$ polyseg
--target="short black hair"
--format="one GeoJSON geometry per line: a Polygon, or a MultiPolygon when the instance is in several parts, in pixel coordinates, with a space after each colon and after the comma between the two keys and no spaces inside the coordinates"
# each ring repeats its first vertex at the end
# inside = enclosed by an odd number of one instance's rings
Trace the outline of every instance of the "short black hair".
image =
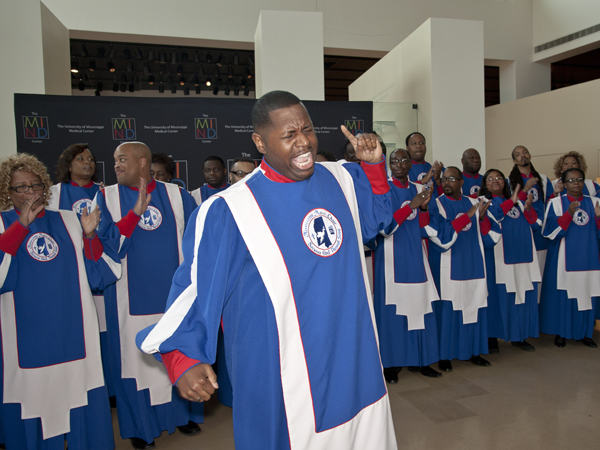
{"type": "Polygon", "coordinates": [[[285,108],[301,103],[300,99],[292,93],[285,91],[271,91],[257,100],[252,109],[252,120],[254,131],[260,134],[261,131],[272,124],[270,116],[270,112],[274,110],[285,108]]]}
{"type": "Polygon", "coordinates": [[[567,175],[569,172],[576,171],[580,173],[582,178],[585,180],[585,173],[579,168],[570,168],[561,174],[561,180],[563,183],[564,184],[565,183],[567,179],[567,175]]]}
{"type": "Polygon", "coordinates": [[[162,153],[152,153],[152,158],[151,162],[152,164],[156,163],[161,164],[165,167],[166,172],[173,177],[175,170],[175,164],[172,158],[166,154],[162,153]]]}
{"type": "MultiPolygon", "coordinates": [[[[92,155],[95,165],[97,160],[89,148],[89,144],[85,143],[77,143],[69,146],[63,151],[59,158],[56,168],[57,183],[66,183],[70,181],[70,174],[69,169],[72,162],[75,157],[87,149],[92,155]]],[[[96,174],[95,171],[91,178],[91,181],[96,182],[96,174]]]]}
{"type": "Polygon", "coordinates": [[[232,166],[238,162],[245,162],[250,163],[256,166],[256,162],[252,159],[247,157],[237,157],[239,158],[235,158],[232,163],[232,166]]]}
{"type": "Polygon", "coordinates": [[[426,142],[426,140],[423,134],[419,132],[415,131],[416,132],[412,132],[406,137],[405,141],[405,145],[408,146],[409,140],[413,135],[418,135],[422,137],[425,142],[426,142]]]}
{"type": "Polygon", "coordinates": [[[446,167],[445,169],[446,173],[449,169],[454,169],[458,172],[459,176],[459,179],[463,179],[463,175],[462,170],[455,166],[448,166],[450,167],[446,167]]]}
{"type": "Polygon", "coordinates": [[[223,167],[225,167],[225,163],[224,163],[223,159],[215,155],[210,155],[212,156],[208,156],[203,162],[203,166],[208,161],[219,161],[223,167]]]}
{"type": "Polygon", "coordinates": [[[318,150],[317,155],[320,155],[327,159],[327,161],[335,162],[337,160],[332,152],[325,150],[318,150]]]}

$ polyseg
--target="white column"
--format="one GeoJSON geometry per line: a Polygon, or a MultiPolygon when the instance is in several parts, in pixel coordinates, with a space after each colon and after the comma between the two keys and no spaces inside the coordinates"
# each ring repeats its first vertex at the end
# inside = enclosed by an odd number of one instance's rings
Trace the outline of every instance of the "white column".
{"type": "Polygon", "coordinates": [[[275,90],[285,90],[291,92],[303,100],[324,100],[323,19],[322,13],[314,12],[261,11],[255,35],[255,57],[256,95],[257,99],[267,92],[275,90]]]}

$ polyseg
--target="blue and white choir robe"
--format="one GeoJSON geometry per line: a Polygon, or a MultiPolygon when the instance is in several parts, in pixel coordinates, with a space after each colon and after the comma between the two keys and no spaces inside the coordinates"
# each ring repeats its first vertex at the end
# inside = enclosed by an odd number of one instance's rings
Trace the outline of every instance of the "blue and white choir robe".
{"type": "Polygon", "coordinates": [[[229,183],[225,183],[225,185],[219,188],[215,188],[211,187],[207,182],[204,185],[190,192],[190,194],[193,198],[198,206],[199,206],[211,196],[219,193],[225,190],[231,186],[229,183]]]}
{"type": "Polygon", "coordinates": [[[378,330],[381,358],[383,367],[427,366],[439,360],[438,341],[436,321],[432,305],[439,297],[428,262],[424,239],[437,236],[437,230],[429,224],[429,213],[411,209],[409,203],[417,194],[425,189],[422,185],[408,182],[406,187],[398,180],[392,177],[389,182],[392,201],[392,207],[395,212],[393,222],[380,233],[375,242],[374,257],[374,307],[378,330]]]}
{"type": "Polygon", "coordinates": [[[484,249],[493,247],[500,240],[500,228],[489,212],[480,224],[479,212],[469,219],[467,212],[478,200],[463,196],[458,201],[442,195],[429,205],[431,221],[435,221],[439,236],[430,238],[429,257],[431,268],[441,300],[434,303],[438,329],[440,360],[466,360],[481,353],[488,354],[487,311],[487,288],[484,249]]]}
{"type": "Polygon", "coordinates": [[[391,221],[392,213],[384,161],[376,165],[349,163],[342,166],[335,162],[316,163],[312,177],[299,182],[293,182],[275,171],[263,160],[260,168],[227,190],[207,200],[193,215],[184,238],[185,260],[173,279],[168,308],[160,322],[138,334],[138,344],[143,351],[169,360],[184,359],[185,364],[170,367],[173,382],[196,362],[214,363],[218,328],[223,323],[225,353],[233,390],[233,418],[236,449],[396,449],[396,444],[388,397],[380,361],[375,322],[363,251],[363,243],[371,239],[391,221]],[[206,255],[211,255],[213,262],[209,268],[201,264],[206,255]]]}
{"type": "Polygon", "coordinates": [[[594,206],[600,199],[596,197],[584,196],[578,200],[582,204],[572,217],[568,212],[569,205],[574,199],[565,193],[549,202],[543,228],[543,235],[550,241],[540,301],[540,332],[557,335],[569,339],[591,338],[594,327],[594,309],[600,295],[600,265],[598,240],[600,236],[600,222],[595,215],[594,206]]]}
{"type": "MultiPolygon", "coordinates": [[[[72,180],[66,183],[59,183],[50,187],[49,209],[71,210],[81,216],[83,209],[87,208],[88,212],[92,211],[93,200],[100,189],[100,183],[90,182],[88,185],[80,186],[72,180]]],[[[108,391],[110,396],[114,396],[114,390],[112,384],[112,378],[109,367],[108,347],[106,331],[106,324],[104,298],[101,292],[93,291],[93,296],[98,315],[103,366],[104,375],[108,391]]]]}
{"type": "Polygon", "coordinates": [[[173,388],[163,365],[150,356],[142,354],[136,347],[135,338],[137,332],[158,321],[164,312],[173,275],[183,259],[182,244],[183,233],[187,222],[196,205],[191,196],[176,185],[153,180],[148,184],[147,191],[151,196],[151,202],[141,218],[132,211],[138,197],[138,189],[117,185],[110,186],[95,197],[104,218],[100,223],[99,234],[120,242],[119,255],[122,268],[122,277],[117,283],[104,290],[109,348],[121,438],[137,437],[149,442],[166,430],[172,434],[177,426],[187,425],[188,421],[203,422],[203,405],[183,400],[173,388]]]}
{"type": "Polygon", "coordinates": [[[462,173],[463,179],[462,194],[466,196],[476,196],[481,188],[483,177],[479,174],[472,176],[464,172],[462,173]]]}
{"type": "Polygon", "coordinates": [[[511,199],[507,199],[495,195],[488,210],[499,223],[502,231],[499,243],[492,248],[485,250],[486,270],[488,290],[488,305],[487,312],[489,337],[502,339],[506,341],[519,342],[531,337],[535,338],[539,337],[538,288],[541,278],[532,231],[540,229],[543,223],[532,208],[525,212],[523,203],[518,199],[516,206],[511,199]]]}
{"type": "Polygon", "coordinates": [[[0,233],[0,277],[2,341],[2,360],[0,417],[7,449],[27,449],[62,450],[66,439],[70,450],[114,449],[111,414],[102,369],[97,315],[90,287],[100,290],[115,282],[121,273],[116,248],[108,242],[101,243],[97,236],[92,239],[83,239],[82,229],[77,215],[71,211],[44,210],[26,229],[19,223],[17,210],[1,212],[0,233]]]}

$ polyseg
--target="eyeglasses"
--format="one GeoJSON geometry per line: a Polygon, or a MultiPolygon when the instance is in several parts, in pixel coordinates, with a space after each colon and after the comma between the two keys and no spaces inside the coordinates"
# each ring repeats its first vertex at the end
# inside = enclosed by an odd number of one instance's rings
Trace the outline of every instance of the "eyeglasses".
{"type": "Polygon", "coordinates": [[[34,183],[36,184],[28,185],[22,185],[14,187],[9,187],[9,189],[15,192],[20,193],[27,193],[30,189],[30,188],[34,191],[41,191],[45,189],[45,184],[43,183],[34,183]]]}
{"type": "Polygon", "coordinates": [[[442,183],[449,182],[455,182],[462,179],[462,177],[457,177],[451,176],[449,177],[441,177],[441,179],[442,183]]]}
{"type": "Polygon", "coordinates": [[[490,182],[502,180],[504,178],[501,176],[498,176],[494,177],[490,177],[486,179],[486,182],[490,182]]]}
{"type": "Polygon", "coordinates": [[[405,158],[400,158],[402,159],[391,159],[389,162],[390,166],[391,165],[405,164],[409,162],[409,159],[405,158]]]}
{"type": "Polygon", "coordinates": [[[579,178],[575,178],[564,181],[567,183],[576,183],[574,182],[582,183],[584,182],[584,178],[580,177],[579,178]]]}
{"type": "Polygon", "coordinates": [[[236,170],[238,171],[230,171],[231,174],[234,174],[241,178],[242,178],[250,174],[252,172],[245,172],[241,170],[236,170]]]}

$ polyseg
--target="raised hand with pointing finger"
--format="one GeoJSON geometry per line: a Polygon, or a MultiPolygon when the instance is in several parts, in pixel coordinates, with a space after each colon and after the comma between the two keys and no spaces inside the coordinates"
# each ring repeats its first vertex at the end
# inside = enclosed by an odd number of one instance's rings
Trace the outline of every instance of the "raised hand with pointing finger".
{"type": "Polygon", "coordinates": [[[344,125],[341,125],[341,130],[349,141],[353,146],[355,150],[357,158],[368,163],[373,164],[379,163],[381,161],[383,152],[382,151],[381,145],[376,135],[371,133],[352,135],[344,125]]]}

